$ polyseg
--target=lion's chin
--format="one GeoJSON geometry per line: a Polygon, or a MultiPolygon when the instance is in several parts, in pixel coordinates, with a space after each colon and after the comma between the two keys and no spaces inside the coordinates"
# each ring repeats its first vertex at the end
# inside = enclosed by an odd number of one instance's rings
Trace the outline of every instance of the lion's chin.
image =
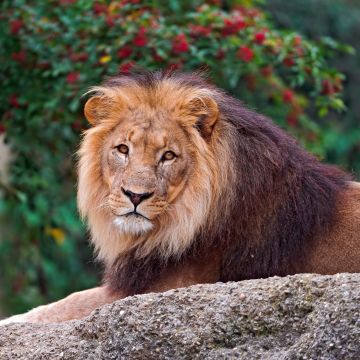
{"type": "Polygon", "coordinates": [[[152,230],[154,226],[151,221],[141,216],[131,215],[127,216],[119,216],[114,219],[114,225],[120,230],[124,233],[126,233],[132,235],[141,235],[146,233],[152,230]]]}

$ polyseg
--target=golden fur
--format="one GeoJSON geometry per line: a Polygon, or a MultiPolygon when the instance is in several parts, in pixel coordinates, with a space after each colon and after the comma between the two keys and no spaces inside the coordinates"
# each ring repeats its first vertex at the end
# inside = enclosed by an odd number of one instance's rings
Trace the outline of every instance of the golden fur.
{"type": "MultiPolygon", "coordinates": [[[[102,119],[97,125],[86,132],[80,150],[78,203],[81,214],[88,219],[94,245],[101,259],[107,263],[113,263],[121,254],[136,246],[139,256],[146,256],[155,249],[159,249],[164,257],[179,256],[190,246],[196,234],[205,223],[216,220],[213,209],[218,209],[217,199],[223,188],[229,188],[234,179],[229,162],[230,145],[213,135],[210,143],[205,143],[195,126],[197,117],[202,115],[213,118],[219,116],[216,104],[210,101],[214,91],[189,87],[179,87],[177,83],[170,79],[162,82],[150,92],[131,80],[124,87],[96,87],[91,90],[95,95],[97,116],[102,119]],[[151,167],[157,164],[154,160],[156,152],[166,143],[166,148],[173,148],[179,141],[188,153],[184,163],[184,172],[178,172],[166,190],[167,196],[166,200],[153,198],[147,200],[156,207],[159,213],[154,219],[154,229],[139,235],[119,231],[113,221],[115,205],[121,205],[127,198],[120,192],[120,187],[124,180],[109,187],[110,179],[115,176],[108,167],[103,153],[119,141],[119,133],[131,134],[139,148],[147,140],[150,150],[136,153],[132,159],[141,169],[135,168],[139,175],[129,172],[125,174],[133,180],[132,188],[137,192],[153,190],[156,184],[148,181],[146,187],[136,187],[135,182],[144,182],[144,170],[148,179],[153,175],[151,167]],[[148,134],[151,123],[155,130],[148,134]]],[[[86,111],[89,119],[90,105],[89,101],[86,111]]],[[[223,132],[233,132],[224,126],[223,132]]]]}

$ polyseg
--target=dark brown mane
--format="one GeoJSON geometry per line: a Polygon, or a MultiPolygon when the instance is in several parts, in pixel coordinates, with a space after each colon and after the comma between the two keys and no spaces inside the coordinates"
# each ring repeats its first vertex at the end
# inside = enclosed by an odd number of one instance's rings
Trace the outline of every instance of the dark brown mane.
{"type": "Polygon", "coordinates": [[[230,241],[231,245],[223,265],[221,280],[228,281],[288,274],[294,272],[296,263],[300,262],[306,249],[319,231],[326,232],[330,229],[336,209],[336,197],[351,178],[339,169],[322,163],[299,146],[295,140],[265,117],[244,107],[240,102],[225,95],[219,102],[223,117],[235,126],[239,133],[237,146],[234,150],[236,157],[235,163],[238,171],[238,203],[234,205],[234,213],[239,214],[231,236],[240,241],[230,241]]]}
{"type": "MultiPolygon", "coordinates": [[[[307,249],[320,231],[324,233],[330,230],[336,209],[337,194],[344,189],[351,178],[339,169],[322,163],[301,148],[295,140],[266,117],[246,108],[243,104],[220,90],[216,90],[217,96],[215,100],[220,108],[221,122],[228,122],[236,132],[232,152],[232,162],[237,174],[236,189],[229,189],[229,194],[223,194],[224,199],[231,194],[236,194],[229,217],[224,218],[219,214],[216,228],[206,228],[199,234],[190,249],[178,259],[172,258],[164,260],[155,252],[145,259],[137,258],[136,249],[122,257],[107,271],[105,282],[109,283],[113,290],[120,290],[129,295],[144,292],[168,265],[186,261],[189,258],[206,257],[210,249],[218,249],[222,254],[222,261],[220,281],[238,280],[294,273],[297,265],[302,259],[307,249]]],[[[158,82],[168,78],[176,79],[180,86],[216,89],[199,75],[163,72],[139,72],[130,74],[124,74],[108,80],[105,86],[121,86],[133,81],[141,86],[151,88],[158,82]]]]}

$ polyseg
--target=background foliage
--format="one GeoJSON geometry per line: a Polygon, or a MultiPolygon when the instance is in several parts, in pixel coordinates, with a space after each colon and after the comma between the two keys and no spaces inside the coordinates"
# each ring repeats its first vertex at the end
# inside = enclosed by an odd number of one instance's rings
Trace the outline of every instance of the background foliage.
{"type": "MultiPolygon", "coordinates": [[[[252,1],[248,0],[228,1],[114,1],[68,0],[37,2],[22,0],[4,0],[1,4],[0,42],[1,80],[0,107],[1,113],[0,132],[5,134],[15,156],[11,166],[9,183],[1,182],[2,194],[0,201],[0,276],[2,292],[2,305],[7,311],[20,312],[30,307],[62,297],[69,292],[94,285],[98,279],[92,263],[91,250],[87,244],[87,234],[76,213],[75,194],[75,154],[82,130],[87,127],[82,114],[82,95],[90,85],[98,84],[104,77],[139,66],[150,69],[177,68],[182,70],[207,69],[212,80],[256,109],[271,116],[278,124],[294,134],[308,149],[322,158],[329,159],[349,168],[357,168],[357,158],[348,155],[358,146],[359,133],[351,112],[346,118],[337,112],[345,108],[342,96],[345,76],[333,66],[346,70],[340,59],[351,59],[352,48],[328,37],[320,39],[319,34],[330,35],[336,38],[338,34],[326,30],[313,32],[311,26],[296,24],[295,17],[286,18],[285,1],[252,1]],[[349,134],[344,138],[337,135],[338,131],[349,134]],[[275,22],[268,14],[268,9],[274,13],[275,22]],[[288,31],[283,27],[299,29],[288,31]]],[[[342,40],[353,40],[338,36],[342,40]]]]}
{"type": "Polygon", "coordinates": [[[349,56],[343,53],[336,53],[328,63],[345,74],[344,98],[348,109],[344,114],[332,113],[321,126],[326,136],[323,147],[328,161],[340,163],[357,174],[360,174],[360,130],[359,126],[360,103],[357,98],[360,91],[360,59],[358,55],[360,51],[360,2],[356,0],[294,0],[290,1],[284,0],[271,0],[266,3],[266,7],[278,25],[285,28],[293,28],[313,39],[325,38],[326,42],[332,41],[329,37],[350,45],[356,50],[357,56],[349,56]]]}

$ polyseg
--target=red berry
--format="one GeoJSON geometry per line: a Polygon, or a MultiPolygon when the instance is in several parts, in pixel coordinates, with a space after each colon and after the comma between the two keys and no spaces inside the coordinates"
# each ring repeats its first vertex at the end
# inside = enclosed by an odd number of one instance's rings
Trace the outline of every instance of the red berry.
{"type": "Polygon", "coordinates": [[[130,57],[133,51],[131,47],[129,45],[125,45],[125,46],[118,50],[118,56],[120,59],[124,59],[130,57]]]}
{"type": "Polygon", "coordinates": [[[6,129],[4,124],[0,123],[0,134],[4,133],[6,129]]]}
{"type": "Polygon", "coordinates": [[[249,47],[243,46],[239,48],[238,52],[238,56],[241,60],[245,62],[249,62],[253,59],[254,55],[253,51],[249,47]]]}
{"type": "Polygon", "coordinates": [[[262,45],[266,38],[266,36],[265,32],[259,32],[254,35],[254,42],[260,45],[262,45]]]}
{"type": "Polygon", "coordinates": [[[282,97],[284,102],[288,103],[292,103],[294,99],[294,95],[293,91],[289,89],[285,89],[283,92],[282,97]]]}
{"type": "Polygon", "coordinates": [[[9,26],[10,24],[10,32],[13,34],[17,34],[22,27],[23,25],[23,21],[21,20],[11,20],[9,26]]]}
{"type": "Polygon", "coordinates": [[[77,72],[71,72],[67,75],[66,80],[69,84],[71,84],[77,82],[79,78],[79,73],[77,72]]]}

